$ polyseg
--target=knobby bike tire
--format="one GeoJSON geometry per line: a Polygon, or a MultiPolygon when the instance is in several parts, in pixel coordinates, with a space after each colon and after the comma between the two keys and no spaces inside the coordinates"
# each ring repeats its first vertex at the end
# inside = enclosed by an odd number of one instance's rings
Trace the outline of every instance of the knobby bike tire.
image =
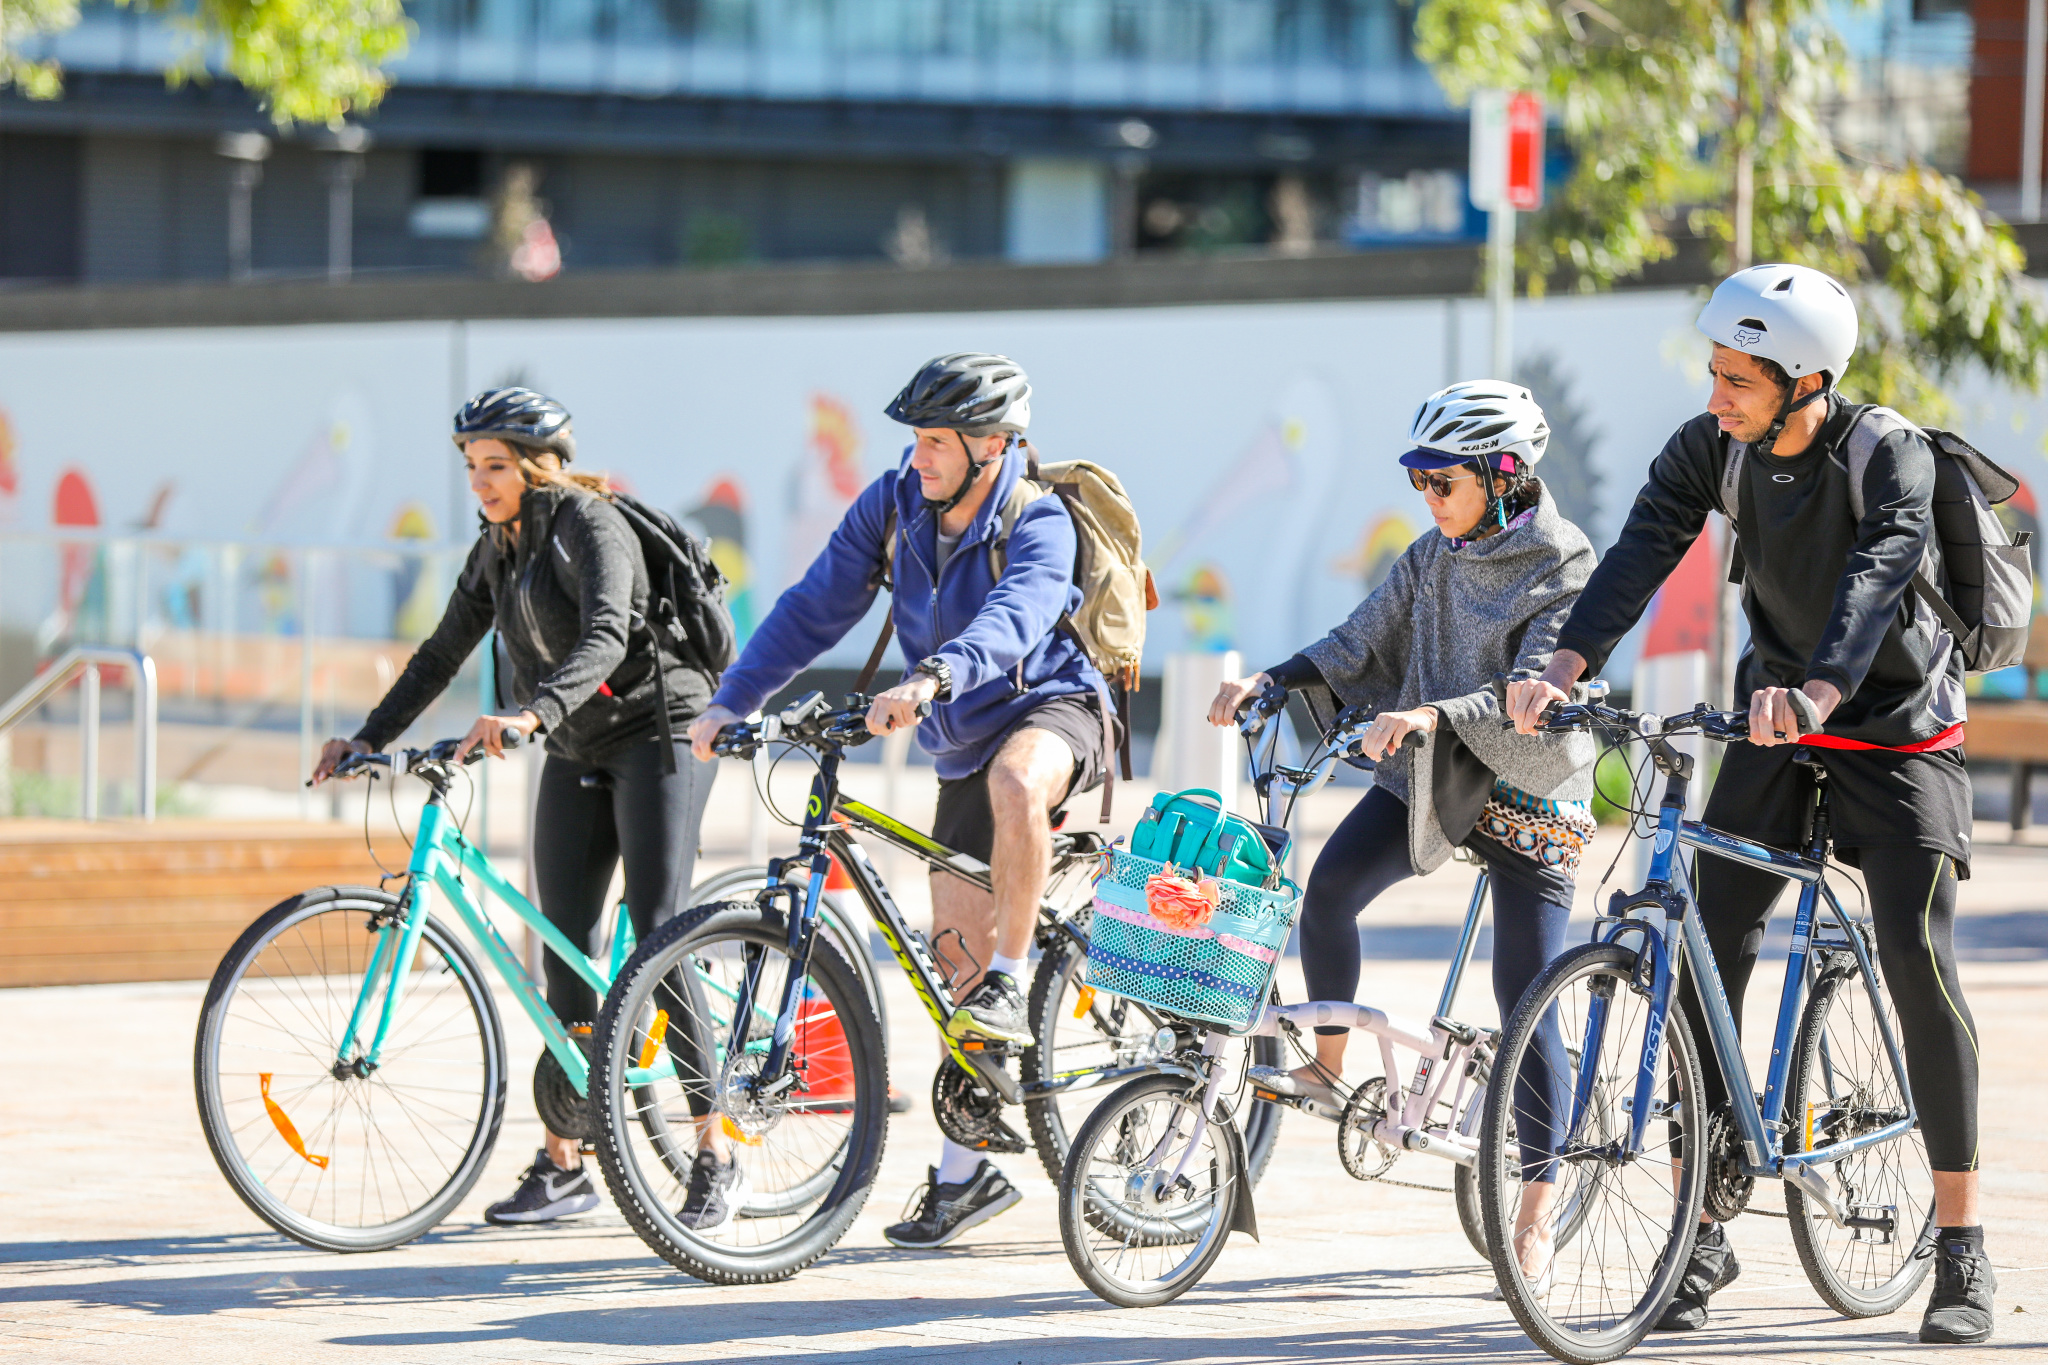
{"type": "MultiPolygon", "coordinates": [[[[1034,1041],[1023,1053],[1020,1069],[1025,1085],[1044,1082],[1059,1071],[1058,1060],[1046,1046],[1063,1023],[1071,1024],[1074,992],[1086,963],[1080,947],[1068,939],[1043,952],[1034,974],[1028,1000],[1028,1016],[1034,1041]]],[[[1025,1113],[1033,1145],[1049,1180],[1061,1181],[1074,1135],[1056,1099],[1025,1104],[1025,1113]]],[[[1240,1124],[1246,1150],[1248,1185],[1256,1185],[1271,1161],[1284,1111],[1281,1106],[1249,1099],[1240,1124]]],[[[1269,1036],[1250,1039],[1251,1065],[1280,1066],[1285,1052],[1280,1038],[1269,1036]]],[[[1149,1035],[1157,1029],[1140,1024],[1134,1043],[1149,1045],[1149,1035]]],[[[1084,1090],[1070,1093],[1089,1097],[1100,1092],[1084,1090]]],[[[1110,998],[1100,997],[1099,1010],[1110,998]]]]}
{"type": "Polygon", "coordinates": [[[836,1176],[813,1213],[791,1233],[753,1248],[723,1246],[679,1225],[658,1189],[653,1188],[632,1139],[643,1124],[621,1100],[628,1094],[624,1072],[633,1062],[639,1019],[666,975],[692,955],[692,945],[721,941],[749,943],[779,954],[787,945],[786,919],[780,910],[750,902],[724,902],[693,908],[660,927],[638,948],[613,985],[595,1027],[591,1092],[597,1118],[596,1153],[614,1203],[647,1246],[680,1270],[713,1284],[763,1284],[790,1278],[831,1250],[858,1217],[878,1174],[887,1131],[887,1078],[884,1039],[859,976],[825,937],[816,940],[807,976],[821,987],[845,1034],[854,1089],[848,1137],[838,1156],[836,1176]]]}
{"type": "MultiPolygon", "coordinates": [[[[329,886],[312,889],[279,903],[253,921],[228,950],[209,983],[195,1037],[194,1082],[199,1119],[210,1150],[225,1180],[252,1212],[276,1230],[307,1245],[332,1252],[380,1251],[409,1242],[440,1223],[474,1187],[494,1146],[504,1116],[507,1081],[506,1042],[496,1007],[478,964],[463,940],[430,915],[422,929],[422,942],[450,965],[477,1025],[481,1068],[475,1123],[452,1170],[431,1193],[398,1216],[373,1224],[351,1225],[325,1221],[294,1211],[268,1187],[238,1143],[220,1071],[221,1038],[252,963],[288,932],[329,914],[391,914],[399,910],[399,898],[379,889],[356,886],[329,886]]],[[[313,1039],[310,1045],[338,1049],[343,1018],[306,1013],[307,1026],[328,1025],[335,1037],[313,1039]]],[[[387,1038],[387,1057],[407,1047],[405,1036],[387,1038]]],[[[245,1125],[268,1138],[262,1124],[277,1121],[252,1117],[245,1125]]],[[[318,1132],[308,1132],[305,1140],[319,1145],[318,1132]]]]}
{"type": "MultiPolygon", "coordinates": [[[[1794,1247],[1811,1284],[1828,1305],[1848,1318],[1875,1317],[1893,1312],[1916,1292],[1932,1265],[1931,1249],[1936,1233],[1932,1184],[1922,1131],[1916,1126],[1903,1136],[1846,1157],[1826,1169],[1837,1188],[1836,1167],[1845,1165],[1862,1178],[1863,1194],[1879,1201],[1904,1194],[1913,1203],[1924,1203],[1917,1220],[1908,1206],[1896,1208],[1900,1226],[1890,1244],[1864,1244],[1813,1206],[1795,1182],[1783,1182],[1794,1247]],[[1843,1259],[1865,1265],[1861,1275],[1845,1270],[1843,1259]]],[[[1867,1011],[1868,997],[1860,968],[1845,954],[1819,976],[1801,1019],[1787,1081],[1786,1152],[1811,1150],[1807,1142],[1814,1115],[1808,1100],[1830,1071],[1848,1066],[1849,1032],[1862,1027],[1873,1049],[1883,1046],[1873,1023],[1861,1024],[1854,1017],[1867,1011]],[[1822,1039],[1831,1039],[1824,1067],[1822,1039]]],[[[1850,1077],[1847,1088],[1859,1099],[1895,1083],[1887,1056],[1877,1055],[1884,1072],[1875,1085],[1864,1079],[1850,1077]]],[[[1837,1075],[1834,1092],[1843,1090],[1843,1078],[1837,1075]]],[[[1893,1089],[1899,1112],[1904,1099],[1893,1089]]]]}
{"type": "MultiPolygon", "coordinates": [[[[1612,982],[1616,1005],[1629,1003],[1638,954],[1614,944],[1586,944],[1556,959],[1524,994],[1502,1036],[1491,1077],[1479,1152],[1481,1202],[1491,1262],[1506,1302],[1533,1342],[1568,1365],[1599,1365],[1627,1353],[1648,1333],[1672,1297],[1689,1257],[1704,1197],[1703,1131],[1695,1133],[1691,1117],[1705,1113],[1698,1056],[1684,1018],[1674,1005],[1664,1025],[1664,1050],[1678,1094],[1669,1112],[1687,1125],[1678,1144],[1682,1169],[1675,1179],[1669,1222],[1660,1226],[1646,1217],[1645,1240],[1662,1239],[1641,1258],[1627,1252],[1633,1266],[1655,1266],[1640,1289],[1623,1288],[1623,1309],[1613,1327],[1585,1331],[1557,1321],[1522,1274],[1513,1245],[1513,1212],[1507,1208],[1505,1164],[1521,1165],[1520,1147],[1509,1145],[1517,1075],[1544,1018],[1571,985],[1601,977],[1612,982]]],[[[1586,1228],[1599,1209],[1591,1208],[1577,1227],[1578,1236],[1557,1239],[1556,1265],[1562,1306],[1568,1310],[1590,1302],[1583,1272],[1574,1274],[1569,1290],[1560,1282],[1574,1267],[1568,1258],[1590,1246],[1594,1255],[1606,1255],[1613,1241],[1603,1225],[1586,1228]]],[[[1614,1064],[1632,1093],[1641,1047],[1630,1047],[1625,1025],[1617,1035],[1612,1010],[1609,1031],[1598,1056],[1580,1056],[1572,1071],[1605,1066],[1610,1047],[1630,1048],[1614,1064]]],[[[1573,1196],[1583,1201],[1608,1200],[1608,1188],[1618,1189],[1631,1166],[1573,1176],[1575,1185],[1590,1179],[1592,1188],[1573,1196]]],[[[1662,1161],[1668,1173],[1669,1159],[1647,1152],[1630,1166],[1662,1161]]],[[[1669,1134],[1673,1121],[1668,1117],[1651,1119],[1669,1134]]],[[[1584,1045],[1565,1032],[1566,1048],[1584,1045]]],[[[1638,1207],[1626,1194],[1620,1195],[1631,1209],[1638,1207]]]]}

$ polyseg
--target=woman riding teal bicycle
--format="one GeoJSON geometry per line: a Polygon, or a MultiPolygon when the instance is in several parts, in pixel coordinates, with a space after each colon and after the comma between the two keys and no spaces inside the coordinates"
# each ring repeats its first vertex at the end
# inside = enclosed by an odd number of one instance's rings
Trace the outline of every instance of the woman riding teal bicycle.
{"type": "MultiPolygon", "coordinates": [[[[499,713],[479,716],[459,747],[500,755],[505,734],[548,735],[533,828],[534,879],[545,916],[574,943],[585,944],[602,916],[613,871],[623,859],[626,903],[638,938],[672,913],[691,883],[700,825],[716,765],[696,761],[682,735],[710,697],[710,678],[657,647],[652,632],[634,626],[647,618],[649,576],[639,539],[608,498],[605,477],[569,469],[577,448],[564,406],[527,388],[502,388],[481,393],[457,412],[453,434],[480,506],[481,530],[441,621],[352,739],[327,742],[312,777],[323,781],[348,753],[380,751],[397,738],[451,682],[464,660],[494,626],[501,652],[499,713]]],[[[531,1223],[586,1212],[599,1203],[580,1151],[586,1133],[549,1131],[515,1193],[485,1212],[493,1223],[531,1223]]],[[[547,1002],[562,1021],[592,1021],[599,1005],[590,984],[552,953],[546,959],[547,1002]]],[[[697,1201],[706,1217],[730,1217],[734,1199],[708,1182],[697,1201]]]]}
{"type": "MultiPolygon", "coordinates": [[[[1490,380],[1451,385],[1423,402],[1412,423],[1412,449],[1399,458],[1437,525],[1408,548],[1379,587],[1331,633],[1274,669],[1223,685],[1208,714],[1213,725],[1235,725],[1241,708],[1271,683],[1303,692],[1322,722],[1340,705],[1377,711],[1361,753],[1378,764],[1373,788],[1335,830],[1309,875],[1300,924],[1302,964],[1310,999],[1353,1001],[1362,971],[1356,920],[1363,908],[1395,882],[1440,867],[1461,844],[1489,865],[1494,905],[1493,985],[1504,1021],[1531,980],[1563,949],[1581,848],[1591,835],[1592,743],[1583,736],[1527,737],[1504,733],[1490,684],[1496,674],[1540,668],[1593,566],[1591,546],[1532,472],[1548,446],[1548,423],[1526,389],[1490,380]],[[1421,748],[1403,748],[1404,738],[1425,735],[1421,748]]],[[[1351,1029],[1318,1027],[1315,1062],[1291,1072],[1259,1070],[1257,1082],[1277,1093],[1342,1109],[1336,1090],[1351,1029]]],[[[1554,1176],[1544,1173],[1525,1184],[1517,1225],[1530,1267],[1549,1260],[1548,1222],[1537,1216],[1555,1194],[1554,1176]]],[[[1551,1049],[1558,1075],[1564,1062],[1561,1042],[1551,1049]]]]}

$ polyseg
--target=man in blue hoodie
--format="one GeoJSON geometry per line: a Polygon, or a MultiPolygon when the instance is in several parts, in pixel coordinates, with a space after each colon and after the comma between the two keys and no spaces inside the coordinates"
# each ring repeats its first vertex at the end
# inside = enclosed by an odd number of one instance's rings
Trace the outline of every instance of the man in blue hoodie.
{"type": "MultiPolygon", "coordinates": [[[[1058,622],[1082,602],[1074,577],[1077,532],[1059,496],[1042,496],[1024,505],[997,557],[1003,510],[1029,463],[1020,438],[1028,426],[1030,386],[1022,368],[1002,355],[962,352],[930,360],[886,408],[886,415],[913,428],[914,440],[902,464],[865,488],[801,581],[784,592],[689,733],[698,755],[707,757],[717,732],[758,708],[863,619],[873,602],[885,561],[893,571],[892,621],[905,658],[918,660],[900,683],[875,697],[867,722],[876,735],[913,725],[941,780],[932,837],[989,864],[994,897],[949,874],[932,874],[933,940],[953,930],[985,973],[967,963],[952,985],[961,996],[948,1032],[1022,1044],[1031,1041],[1021,980],[1050,866],[1052,816],[1069,798],[1102,782],[1108,760],[1103,678],[1058,622]],[[934,703],[930,718],[920,723],[918,706],[934,703]]],[[[1022,1194],[978,1153],[947,1139],[915,1215],[885,1231],[901,1247],[938,1247],[1015,1205],[1022,1194]]]]}

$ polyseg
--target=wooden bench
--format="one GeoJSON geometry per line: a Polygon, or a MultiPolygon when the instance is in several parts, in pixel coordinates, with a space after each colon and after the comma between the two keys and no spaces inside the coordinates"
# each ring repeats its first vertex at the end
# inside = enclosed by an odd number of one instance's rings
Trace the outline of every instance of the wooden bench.
{"type": "Polygon", "coordinates": [[[1973,760],[2005,761],[2011,764],[2010,824],[2015,836],[2029,825],[2031,817],[2031,785],[2036,765],[2048,765],[2048,701],[2038,700],[2041,674],[2048,669],[2048,616],[2035,617],[2023,663],[2026,678],[2025,699],[2014,701],[1973,699],[1968,712],[1965,752],[1973,760]]]}
{"type": "Polygon", "coordinates": [[[152,824],[0,819],[0,986],[207,979],[238,934],[260,913],[297,891],[332,883],[377,885],[378,870],[365,849],[360,827],[278,822],[157,821],[152,824]]]}

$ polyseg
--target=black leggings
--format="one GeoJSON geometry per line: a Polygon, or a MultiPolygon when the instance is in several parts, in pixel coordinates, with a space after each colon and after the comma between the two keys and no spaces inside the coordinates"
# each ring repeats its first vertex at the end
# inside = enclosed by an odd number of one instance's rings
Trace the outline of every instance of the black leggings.
{"type": "MultiPolygon", "coordinates": [[[[1972,1171],[1978,1168],[1977,1103],[1979,1059],[1975,1027],[1957,977],[1952,941],[1957,880],[1953,859],[1945,852],[1913,846],[1885,845],[1855,850],[1866,883],[1884,985],[1898,1017],[1909,1077],[1931,1168],[1937,1171],[1972,1171]]],[[[1698,896],[1703,928],[1719,968],[1733,1018],[1740,1027],[1746,986],[1759,956],[1771,908],[1787,884],[1783,878],[1725,859],[1702,855],[1698,865],[1698,896]]],[[[1709,1101],[1717,1106],[1727,1102],[1727,1091],[1705,1029],[1690,972],[1680,997],[1701,1055],[1709,1101]]]]}
{"type": "MultiPolygon", "coordinates": [[[[1300,933],[1303,972],[1310,999],[1354,1001],[1361,973],[1361,948],[1356,919],[1363,908],[1389,887],[1413,874],[1409,856],[1408,806],[1396,796],[1377,786],[1344,818],[1318,856],[1304,894],[1300,933]]],[[[1573,880],[1478,835],[1468,841],[1489,866],[1494,923],[1492,977],[1495,999],[1504,1025],[1532,980],[1565,948],[1573,880]]],[[[1552,1115],[1564,1112],[1556,1078],[1569,1073],[1555,1019],[1547,1021],[1517,1083],[1517,1115],[1552,1115]]],[[[1548,1154],[1556,1148],[1560,1134],[1518,1117],[1526,1178],[1546,1182],[1556,1179],[1548,1154]]],[[[1318,1033],[1343,1033],[1343,1028],[1323,1027],[1318,1033]]]]}
{"type": "MultiPolygon", "coordinates": [[[[549,754],[541,774],[533,828],[534,880],[542,913],[573,942],[585,948],[603,915],[613,872],[623,857],[626,902],[638,940],[675,913],[691,884],[706,800],[716,774],[715,763],[698,763],[680,737],[675,745],[677,772],[664,774],[659,741],[637,743],[606,763],[593,765],[549,754]],[[596,776],[602,785],[584,786],[585,776],[596,776]]],[[[593,1021],[599,1004],[591,987],[552,952],[545,957],[547,1003],[564,1023],[593,1021]]]]}

